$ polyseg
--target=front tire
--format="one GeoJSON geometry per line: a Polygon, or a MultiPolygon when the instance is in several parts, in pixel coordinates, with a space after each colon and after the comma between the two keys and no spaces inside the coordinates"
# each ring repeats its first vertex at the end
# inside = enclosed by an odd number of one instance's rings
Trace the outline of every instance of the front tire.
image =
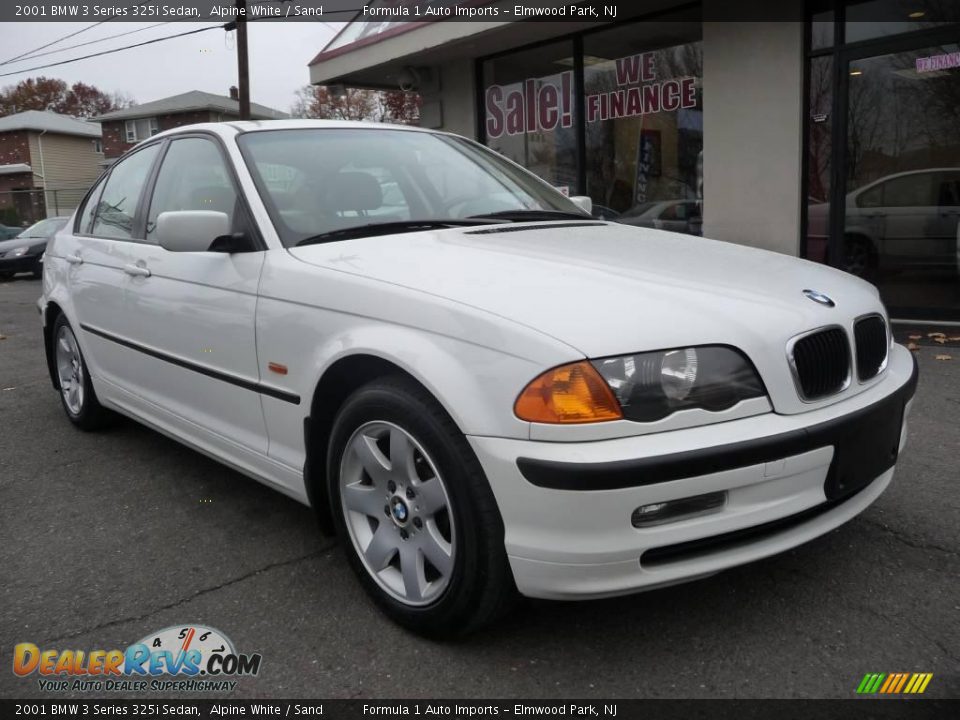
{"type": "Polygon", "coordinates": [[[114,417],[112,413],[101,406],[95,393],[90,375],[75,335],[70,324],[65,315],[60,314],[55,321],[52,339],[57,381],[61,403],[68,418],[73,424],[85,431],[99,430],[109,425],[114,417]]]}
{"type": "Polygon", "coordinates": [[[517,595],[505,553],[503,524],[493,494],[478,462],[462,433],[443,409],[420,385],[401,376],[376,380],[353,392],[340,410],[331,433],[327,476],[334,520],[350,565],[371,597],[390,618],[414,632],[439,639],[466,635],[505,613],[517,595]]]}

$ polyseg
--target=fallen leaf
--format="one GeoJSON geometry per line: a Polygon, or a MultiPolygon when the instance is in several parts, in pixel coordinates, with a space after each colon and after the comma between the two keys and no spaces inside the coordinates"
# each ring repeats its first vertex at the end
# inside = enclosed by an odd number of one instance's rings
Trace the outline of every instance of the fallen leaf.
{"type": "Polygon", "coordinates": [[[927,337],[932,338],[941,337],[945,337],[945,333],[939,332],[931,332],[927,334],[927,337]]]}
{"type": "Polygon", "coordinates": [[[951,355],[943,354],[939,354],[935,356],[936,361],[937,360],[944,361],[953,359],[951,355]]]}
{"type": "Polygon", "coordinates": [[[952,336],[948,337],[948,341],[955,342],[960,341],[960,335],[956,335],[958,336],[952,336]]]}
{"type": "Polygon", "coordinates": [[[934,342],[938,343],[942,345],[946,343],[947,341],[946,337],[937,337],[933,338],[934,342]]]}
{"type": "Polygon", "coordinates": [[[0,334],[0,341],[8,339],[7,338],[7,336],[0,334]]]}
{"type": "Polygon", "coordinates": [[[911,342],[906,345],[908,350],[916,352],[920,350],[919,346],[915,343],[911,342]]]}
{"type": "Polygon", "coordinates": [[[915,335],[910,335],[909,334],[908,339],[912,341],[914,340],[918,340],[922,339],[922,335],[917,334],[915,335]]]}

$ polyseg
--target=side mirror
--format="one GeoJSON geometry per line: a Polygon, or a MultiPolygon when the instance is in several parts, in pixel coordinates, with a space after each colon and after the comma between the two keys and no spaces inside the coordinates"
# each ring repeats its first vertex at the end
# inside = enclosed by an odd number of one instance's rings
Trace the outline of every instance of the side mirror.
{"type": "Polygon", "coordinates": [[[230,222],[228,216],[222,212],[201,210],[203,211],[171,211],[159,213],[156,223],[156,233],[160,246],[171,252],[208,252],[216,239],[230,235],[230,222]]]}
{"type": "Polygon", "coordinates": [[[589,215],[592,215],[592,199],[588,196],[570,196],[568,199],[572,202],[579,208],[589,215]]]}

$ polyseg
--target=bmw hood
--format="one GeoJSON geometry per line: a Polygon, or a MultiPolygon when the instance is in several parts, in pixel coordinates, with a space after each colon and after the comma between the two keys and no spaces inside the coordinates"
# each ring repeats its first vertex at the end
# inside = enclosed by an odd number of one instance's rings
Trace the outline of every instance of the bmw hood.
{"type": "Polygon", "coordinates": [[[612,223],[555,222],[459,228],[357,239],[293,248],[289,252],[304,262],[413,289],[477,308],[554,337],[590,357],[697,344],[729,344],[746,349],[781,342],[802,331],[830,324],[850,325],[855,316],[883,310],[875,287],[838,270],[781,254],[698,237],[612,223]],[[811,298],[804,290],[827,296],[833,305],[811,298]]]}

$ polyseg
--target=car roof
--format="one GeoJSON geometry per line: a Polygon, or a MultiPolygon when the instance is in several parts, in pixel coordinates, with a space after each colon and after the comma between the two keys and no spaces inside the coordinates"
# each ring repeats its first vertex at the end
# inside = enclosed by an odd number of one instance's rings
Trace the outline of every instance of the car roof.
{"type": "Polygon", "coordinates": [[[448,134],[443,132],[409,125],[355,121],[327,120],[267,120],[231,121],[215,123],[203,123],[178,127],[164,131],[152,136],[151,140],[200,130],[214,133],[223,137],[231,137],[241,133],[275,130],[304,129],[384,129],[441,134],[448,134]]]}

